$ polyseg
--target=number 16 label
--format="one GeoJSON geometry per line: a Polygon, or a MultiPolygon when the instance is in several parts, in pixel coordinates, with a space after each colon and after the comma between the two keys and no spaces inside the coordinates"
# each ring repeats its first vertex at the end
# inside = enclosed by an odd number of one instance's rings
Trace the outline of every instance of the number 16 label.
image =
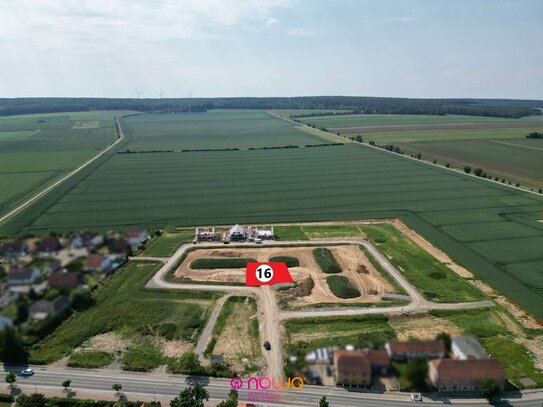
{"type": "Polygon", "coordinates": [[[272,285],[280,283],[293,283],[293,280],[285,263],[283,262],[248,262],[246,270],[246,285],[251,286],[272,285]]]}

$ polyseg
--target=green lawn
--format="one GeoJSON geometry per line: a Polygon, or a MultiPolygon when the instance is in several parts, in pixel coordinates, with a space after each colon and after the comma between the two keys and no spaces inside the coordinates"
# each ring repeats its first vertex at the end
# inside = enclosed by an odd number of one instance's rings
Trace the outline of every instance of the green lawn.
{"type": "Polygon", "coordinates": [[[152,241],[144,250],[141,254],[141,256],[148,256],[165,257],[173,255],[178,248],[183,244],[192,242],[194,238],[194,229],[189,229],[185,230],[181,230],[178,232],[174,232],[164,231],[162,235],[152,241]]]}
{"type": "Polygon", "coordinates": [[[276,239],[281,240],[308,240],[308,238],[300,226],[274,226],[274,232],[276,236],[276,239]]]}
{"type": "Polygon", "coordinates": [[[94,292],[95,305],[87,310],[76,313],[66,321],[50,336],[38,344],[31,352],[31,362],[36,363],[50,363],[70,353],[88,339],[96,335],[113,331],[122,333],[124,337],[135,339],[160,332],[164,324],[173,324],[175,330],[174,337],[187,340],[195,341],[207,318],[208,309],[204,304],[218,297],[221,293],[215,293],[192,291],[144,289],[144,285],[159,268],[159,264],[130,262],[108,279],[94,292]],[[204,300],[197,303],[192,302],[193,299],[204,300]]]}
{"type": "Polygon", "coordinates": [[[362,225],[361,227],[371,241],[381,253],[388,257],[392,264],[398,268],[408,280],[412,284],[428,299],[437,302],[451,302],[474,301],[485,299],[485,295],[467,281],[459,276],[409,239],[391,225],[384,224],[380,225],[362,225]]]}

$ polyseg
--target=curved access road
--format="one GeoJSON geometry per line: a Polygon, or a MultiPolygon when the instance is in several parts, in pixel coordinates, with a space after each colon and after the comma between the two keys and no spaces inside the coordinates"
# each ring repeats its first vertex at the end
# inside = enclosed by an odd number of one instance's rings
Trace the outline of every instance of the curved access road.
{"type": "MultiPolygon", "coordinates": [[[[367,308],[330,308],[284,311],[279,309],[273,288],[269,286],[258,287],[206,284],[185,284],[166,281],[167,274],[180,263],[181,259],[189,249],[196,248],[224,247],[223,243],[207,243],[202,245],[184,244],[169,258],[147,284],[147,288],[168,289],[176,289],[223,292],[229,295],[242,295],[255,296],[257,301],[261,343],[267,340],[272,344],[272,349],[265,354],[267,359],[269,376],[278,378],[282,375],[283,365],[283,355],[280,331],[280,323],[284,320],[298,318],[365,315],[376,314],[404,313],[435,309],[463,309],[489,307],[495,305],[490,301],[469,302],[461,303],[436,303],[426,300],[410,282],[368,241],[361,239],[340,240],[282,241],[270,241],[263,245],[251,243],[240,243],[239,246],[248,247],[283,246],[313,246],[354,244],[364,246],[379,263],[406,292],[411,300],[409,304],[402,306],[367,308]]],[[[217,304],[199,342],[197,350],[202,354],[209,340],[223,301],[217,304]]],[[[148,261],[154,259],[147,257],[136,257],[132,260],[143,260],[148,261]]],[[[165,258],[155,259],[164,262],[165,258]]]]}
{"type": "Polygon", "coordinates": [[[119,132],[119,137],[113,143],[96,155],[52,184],[48,186],[5,214],[0,217],[0,224],[18,212],[39,199],[47,193],[58,186],[89,165],[122,141],[125,137],[122,128],[119,123],[117,117],[115,116],[116,127],[119,132]]]}

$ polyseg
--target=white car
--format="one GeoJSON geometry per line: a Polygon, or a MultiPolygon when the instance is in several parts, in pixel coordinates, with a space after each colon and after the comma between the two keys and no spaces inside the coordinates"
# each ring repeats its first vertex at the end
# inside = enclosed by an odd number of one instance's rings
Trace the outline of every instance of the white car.
{"type": "Polygon", "coordinates": [[[411,393],[411,400],[415,402],[422,402],[423,400],[423,399],[420,393],[416,394],[411,393]]]}
{"type": "Polygon", "coordinates": [[[24,377],[33,376],[34,374],[34,373],[33,369],[28,368],[23,370],[19,373],[19,375],[24,377]]]}

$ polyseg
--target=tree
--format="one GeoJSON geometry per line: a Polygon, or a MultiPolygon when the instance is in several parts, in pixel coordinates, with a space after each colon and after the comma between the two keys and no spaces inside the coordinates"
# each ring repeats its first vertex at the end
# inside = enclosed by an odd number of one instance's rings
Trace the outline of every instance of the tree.
{"type": "Polygon", "coordinates": [[[464,168],[464,172],[469,174],[470,173],[471,173],[472,168],[469,166],[465,166],[464,168]]]}
{"type": "Polygon", "coordinates": [[[69,388],[71,384],[71,380],[65,380],[64,382],[63,380],[62,386],[63,386],[65,391],[68,391],[68,387],[69,388]]]}
{"type": "Polygon", "coordinates": [[[9,384],[11,389],[13,389],[13,386],[16,381],[16,376],[14,372],[10,372],[6,374],[5,379],[6,383],[8,383],[9,384]]]}
{"type": "Polygon", "coordinates": [[[492,379],[487,379],[482,381],[480,386],[481,388],[481,393],[483,397],[490,401],[497,397],[500,393],[501,392],[501,388],[499,384],[496,380],[492,379]]]}
{"type": "Polygon", "coordinates": [[[216,406],[218,407],[237,407],[238,405],[238,393],[237,391],[233,389],[229,391],[228,399],[221,402],[216,406]]]}
{"type": "Polygon", "coordinates": [[[406,376],[412,386],[418,390],[424,389],[426,385],[426,380],[428,372],[428,366],[426,358],[416,357],[418,358],[414,358],[407,363],[406,370],[406,376]]]}
{"type": "Polygon", "coordinates": [[[324,396],[320,399],[319,403],[319,407],[329,407],[329,403],[326,399],[326,396],[324,396]]]}
{"type": "Polygon", "coordinates": [[[451,337],[448,333],[442,332],[438,334],[437,334],[435,338],[437,340],[442,340],[445,344],[447,351],[450,351],[451,349],[451,337]]]}
{"type": "Polygon", "coordinates": [[[477,176],[481,176],[483,172],[483,169],[479,168],[477,168],[472,172],[477,176]]]}
{"type": "Polygon", "coordinates": [[[119,395],[120,393],[121,388],[122,390],[122,385],[118,383],[114,383],[112,386],[112,389],[116,391],[119,395]]]}
{"type": "Polygon", "coordinates": [[[73,290],[70,294],[70,300],[72,307],[76,310],[82,310],[89,307],[93,305],[93,301],[92,296],[90,290],[86,288],[81,287],[73,290]]]}
{"type": "Polygon", "coordinates": [[[185,352],[179,358],[178,362],[180,369],[187,373],[196,372],[200,371],[201,369],[197,353],[191,352],[185,352]]]}
{"type": "Polygon", "coordinates": [[[170,403],[170,407],[204,407],[204,400],[207,401],[209,400],[209,394],[200,383],[195,383],[195,384],[182,391],[179,396],[174,398],[170,403]]]}
{"type": "Polygon", "coordinates": [[[23,363],[27,361],[27,355],[26,351],[21,343],[18,335],[12,327],[6,327],[3,332],[0,344],[0,356],[1,360],[5,363],[23,363]]]}

